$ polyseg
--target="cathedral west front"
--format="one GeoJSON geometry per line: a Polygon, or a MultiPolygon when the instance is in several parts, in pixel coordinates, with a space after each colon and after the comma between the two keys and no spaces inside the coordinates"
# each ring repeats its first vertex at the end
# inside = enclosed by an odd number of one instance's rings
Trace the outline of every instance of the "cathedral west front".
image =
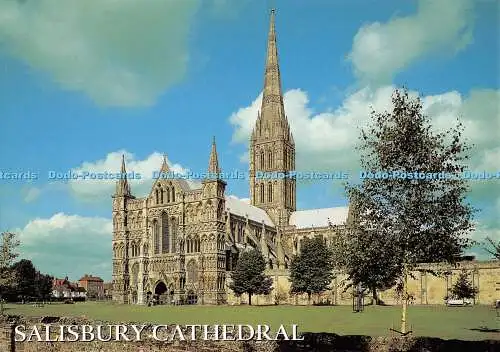
{"type": "MultiPolygon", "coordinates": [[[[259,248],[265,259],[268,271],[285,273],[293,255],[300,251],[300,242],[303,237],[323,236],[326,242],[344,228],[349,213],[346,207],[300,210],[296,209],[296,181],[293,177],[277,178],[260,178],[257,174],[265,172],[291,173],[295,170],[296,148],[284,107],[275,31],[275,14],[272,10],[268,38],[262,104],[249,142],[249,174],[250,202],[225,194],[226,180],[216,177],[209,177],[203,180],[200,187],[194,187],[184,179],[156,178],[148,197],[140,198],[135,197],[126,178],[117,181],[113,202],[113,300],[121,303],[138,304],[147,304],[154,300],[166,304],[227,304],[231,296],[227,283],[240,253],[249,248],[259,248]]],[[[220,174],[221,170],[214,138],[208,157],[207,174],[214,175],[220,174]]],[[[165,159],[158,167],[160,173],[170,173],[169,168],[165,159]]],[[[126,173],[125,160],[122,160],[121,172],[126,173]]]]}

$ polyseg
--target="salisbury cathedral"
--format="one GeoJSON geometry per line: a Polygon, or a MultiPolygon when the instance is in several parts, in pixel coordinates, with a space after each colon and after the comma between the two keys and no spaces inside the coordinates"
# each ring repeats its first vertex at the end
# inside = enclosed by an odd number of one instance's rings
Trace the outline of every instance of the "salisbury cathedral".
{"type": "MultiPolygon", "coordinates": [[[[249,169],[250,203],[225,195],[226,182],[222,178],[213,177],[203,180],[201,188],[193,189],[185,179],[156,179],[148,197],[135,198],[126,179],[118,180],[113,198],[113,300],[124,303],[148,304],[151,299],[160,297],[163,303],[182,302],[192,304],[227,304],[229,295],[227,281],[240,252],[248,248],[258,248],[264,256],[269,270],[278,270],[285,272],[293,255],[299,251],[301,238],[320,235],[327,239],[342,228],[347,219],[347,208],[332,208],[308,210],[296,210],[296,181],[292,178],[258,179],[256,172],[289,172],[295,170],[295,144],[284,108],[275,32],[274,12],[272,10],[268,38],[262,104],[251,136],[249,150],[249,169]]],[[[214,139],[211,147],[207,173],[213,175],[221,172],[214,139]]],[[[166,160],[159,167],[161,173],[170,172],[166,160]]],[[[122,159],[122,172],[126,173],[126,165],[122,159]]]]}

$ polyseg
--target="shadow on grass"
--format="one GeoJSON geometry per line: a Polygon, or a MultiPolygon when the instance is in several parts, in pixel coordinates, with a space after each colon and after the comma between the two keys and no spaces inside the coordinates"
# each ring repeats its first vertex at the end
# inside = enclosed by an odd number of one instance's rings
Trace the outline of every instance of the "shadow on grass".
{"type": "Polygon", "coordinates": [[[490,328],[486,326],[482,326],[478,328],[473,328],[469,329],[469,330],[481,332],[492,333],[500,333],[500,329],[497,328],[495,329],[490,328]]]}
{"type": "Polygon", "coordinates": [[[324,352],[340,351],[351,352],[367,352],[371,350],[371,342],[372,338],[368,336],[356,335],[344,335],[346,336],[328,333],[308,333],[310,332],[302,334],[303,341],[279,341],[278,343],[280,352],[303,352],[307,351],[324,352]]]}
{"type": "Polygon", "coordinates": [[[500,340],[487,340],[477,341],[455,340],[446,340],[438,338],[428,337],[415,337],[411,336],[403,337],[375,337],[359,335],[339,335],[327,333],[302,333],[303,341],[278,341],[279,352],[304,352],[308,351],[323,352],[358,352],[381,351],[414,352],[462,352],[482,351],[487,352],[500,351],[500,340]]]}

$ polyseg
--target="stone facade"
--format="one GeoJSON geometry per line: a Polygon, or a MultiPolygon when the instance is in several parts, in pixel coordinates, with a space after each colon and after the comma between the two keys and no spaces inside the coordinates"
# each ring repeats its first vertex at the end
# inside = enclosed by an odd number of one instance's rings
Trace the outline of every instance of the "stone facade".
{"type": "MultiPolygon", "coordinates": [[[[263,178],[262,174],[289,173],[295,170],[295,144],[284,109],[273,10],[269,29],[262,104],[249,142],[249,184],[250,201],[246,202],[225,194],[226,182],[219,177],[221,172],[214,138],[209,158],[207,176],[200,187],[193,187],[184,179],[158,177],[147,198],[134,198],[126,178],[118,180],[113,201],[113,300],[123,303],[147,304],[153,298],[168,303],[224,304],[245,301],[245,297],[236,298],[228,290],[229,275],[240,253],[247,248],[259,248],[265,258],[269,274],[274,278],[274,291],[269,297],[257,297],[256,303],[272,304],[276,301],[299,304],[304,302],[304,297],[289,297],[288,266],[292,256],[300,251],[301,240],[306,237],[320,236],[331,243],[339,232],[344,231],[351,214],[347,207],[305,210],[296,210],[296,180],[292,177],[275,177],[263,178]]],[[[417,303],[441,303],[446,293],[445,280],[418,273],[416,281],[410,283],[410,292],[414,292],[417,303]]],[[[494,276],[499,274],[498,263],[475,263],[477,286],[480,290],[480,302],[486,302],[494,296],[494,276]]],[[[351,304],[352,294],[343,290],[347,279],[340,272],[332,284],[333,289],[320,298],[338,304],[351,304]]],[[[396,302],[397,298],[390,291],[380,294],[388,302],[396,302]]],[[[165,157],[159,175],[168,175],[170,171],[165,157]]],[[[123,159],[121,172],[126,175],[126,165],[123,159]]],[[[454,273],[455,269],[445,269],[454,273]]]]}
{"type": "MultiPolygon", "coordinates": [[[[145,304],[153,298],[166,302],[213,304],[223,304],[228,302],[227,280],[239,253],[246,248],[259,248],[265,257],[269,270],[285,270],[293,254],[300,250],[300,239],[317,235],[327,239],[343,228],[347,215],[347,208],[336,208],[296,211],[296,185],[294,177],[263,179],[258,174],[264,172],[292,172],[295,167],[295,145],[284,109],[277,49],[274,15],[274,10],[271,15],[264,80],[264,89],[262,105],[251,137],[249,154],[250,204],[234,197],[225,195],[226,182],[220,178],[220,168],[214,139],[210,153],[207,177],[200,188],[193,188],[186,180],[158,177],[149,195],[140,199],[133,196],[127,178],[117,181],[116,190],[113,200],[113,298],[116,302],[145,304]]],[[[167,175],[170,171],[165,158],[159,175],[167,175]]],[[[126,174],[125,160],[122,160],[121,173],[126,174]]]]}
{"type": "MultiPolygon", "coordinates": [[[[408,292],[411,297],[411,304],[444,305],[444,299],[449,293],[463,269],[468,273],[468,277],[478,291],[473,304],[482,304],[493,305],[496,300],[500,299],[500,260],[484,261],[460,261],[455,266],[443,263],[425,264],[421,265],[418,270],[413,271],[408,280],[408,292]],[[427,271],[432,270],[433,274],[427,271]]],[[[268,295],[252,296],[252,305],[289,304],[308,304],[307,295],[290,295],[290,285],[288,270],[268,270],[267,273],[273,278],[274,290],[268,295]]],[[[330,289],[318,296],[312,296],[313,303],[329,303],[335,305],[352,305],[353,289],[345,289],[349,283],[347,275],[339,271],[330,285],[330,289]]],[[[401,297],[394,288],[379,292],[378,295],[387,305],[402,304],[401,297]]],[[[245,304],[249,301],[247,295],[237,297],[231,294],[228,300],[234,304],[245,304]]],[[[365,304],[371,304],[371,297],[365,297],[365,304]]]]}

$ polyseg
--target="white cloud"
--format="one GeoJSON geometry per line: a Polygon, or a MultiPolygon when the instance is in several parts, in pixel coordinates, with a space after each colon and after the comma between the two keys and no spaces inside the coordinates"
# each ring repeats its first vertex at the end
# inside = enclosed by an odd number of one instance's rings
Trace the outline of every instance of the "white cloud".
{"type": "MultiPolygon", "coordinates": [[[[284,100],[285,108],[296,143],[297,170],[331,171],[346,171],[355,179],[359,169],[359,155],[354,148],[358,144],[359,129],[368,123],[372,108],[379,112],[391,109],[391,97],[394,86],[384,86],[376,89],[366,87],[345,98],[341,105],[332,112],[316,112],[310,107],[307,93],[299,89],[292,90],[285,93],[284,100]]],[[[442,130],[454,126],[458,116],[465,127],[464,135],[474,147],[469,165],[471,170],[499,171],[499,161],[498,132],[500,128],[500,115],[498,103],[500,99],[500,90],[472,90],[467,97],[455,91],[429,96],[422,97],[424,111],[430,118],[435,129],[442,130]]],[[[261,95],[248,106],[239,109],[228,118],[234,127],[233,142],[247,144],[260,107],[261,95]]],[[[500,204],[500,196],[499,192],[500,180],[471,182],[471,199],[480,202],[482,208],[487,210],[495,204],[500,204]]],[[[494,236],[498,235],[500,212],[500,205],[496,214],[480,215],[482,222],[488,222],[487,232],[494,236]]],[[[343,186],[338,182],[333,185],[338,191],[343,186]]],[[[417,92],[409,92],[415,96],[417,92]]]]}
{"type": "Polygon", "coordinates": [[[353,46],[349,58],[353,65],[356,75],[365,83],[376,83],[385,84],[390,83],[393,76],[414,62],[426,55],[437,52],[451,52],[460,50],[472,41],[472,29],[474,20],[473,11],[473,0],[419,0],[417,13],[404,17],[395,17],[384,23],[377,22],[365,25],[359,29],[353,40],[353,46]]]}
{"type": "MultiPolygon", "coordinates": [[[[394,86],[384,86],[376,89],[366,87],[355,92],[344,100],[340,106],[332,112],[316,112],[310,107],[307,93],[299,89],[290,90],[284,94],[285,109],[296,143],[298,169],[310,169],[354,171],[358,168],[358,157],[354,149],[358,141],[360,128],[368,123],[371,110],[382,111],[391,109],[391,97],[394,86]]],[[[431,119],[433,125],[437,130],[446,129],[453,125],[459,116],[466,127],[465,136],[475,145],[471,167],[489,166],[489,170],[498,166],[495,157],[498,152],[498,135],[500,116],[497,103],[500,99],[500,91],[488,90],[474,90],[466,97],[455,91],[436,95],[422,97],[424,111],[431,119]]],[[[234,127],[233,142],[247,144],[261,104],[262,93],[250,105],[239,109],[229,117],[229,121],[234,127]]],[[[415,97],[417,92],[409,92],[415,97]]]]}
{"type": "MultiPolygon", "coordinates": [[[[285,110],[295,139],[297,154],[297,168],[301,170],[322,169],[344,169],[356,162],[352,154],[352,149],[357,140],[358,132],[357,127],[368,118],[371,104],[378,109],[384,109],[389,107],[392,87],[386,87],[373,91],[367,88],[359,91],[346,99],[341,107],[333,112],[324,112],[316,113],[309,105],[309,98],[305,91],[298,89],[287,91],[284,96],[285,110]]],[[[260,108],[262,93],[249,106],[241,108],[230,116],[230,123],[234,125],[233,142],[247,144],[257,117],[257,113],[260,108]]]]}
{"type": "Polygon", "coordinates": [[[20,253],[22,257],[33,261],[34,265],[43,272],[62,277],[67,275],[75,280],[85,273],[92,273],[103,276],[109,281],[111,274],[111,259],[112,223],[110,219],[95,217],[87,217],[58,213],[47,219],[38,218],[30,221],[24,228],[12,231],[18,233],[21,244],[20,253]]]}
{"type": "Polygon", "coordinates": [[[31,67],[47,72],[65,88],[84,92],[96,102],[103,105],[124,106],[151,105],[163,91],[183,78],[189,57],[188,52],[189,31],[200,0],[146,0],[142,1],[128,0],[70,0],[60,1],[54,0],[20,1],[0,1],[0,40],[10,54],[22,60],[31,67]]]}
{"type": "MultiPolygon", "coordinates": [[[[135,196],[142,197],[150,193],[153,182],[153,172],[159,171],[163,162],[163,155],[157,152],[155,152],[142,160],[137,159],[133,154],[126,151],[117,151],[108,154],[104,159],[85,163],[71,170],[78,175],[86,172],[93,173],[115,173],[120,171],[121,167],[122,154],[125,156],[126,169],[127,173],[131,173],[140,174],[140,179],[129,179],[132,191],[135,196]]],[[[67,182],[73,195],[82,200],[93,201],[109,200],[109,198],[115,191],[116,180],[77,179],[67,182]]],[[[179,164],[171,162],[167,156],[167,163],[171,171],[185,175],[189,170],[179,164]]],[[[199,187],[199,181],[192,179],[186,179],[193,187],[199,187]]]]}
{"type": "Polygon", "coordinates": [[[32,202],[39,198],[40,194],[41,196],[42,191],[40,188],[36,187],[31,187],[31,186],[24,190],[23,189],[24,196],[24,200],[27,204],[28,203],[32,202]]]}

